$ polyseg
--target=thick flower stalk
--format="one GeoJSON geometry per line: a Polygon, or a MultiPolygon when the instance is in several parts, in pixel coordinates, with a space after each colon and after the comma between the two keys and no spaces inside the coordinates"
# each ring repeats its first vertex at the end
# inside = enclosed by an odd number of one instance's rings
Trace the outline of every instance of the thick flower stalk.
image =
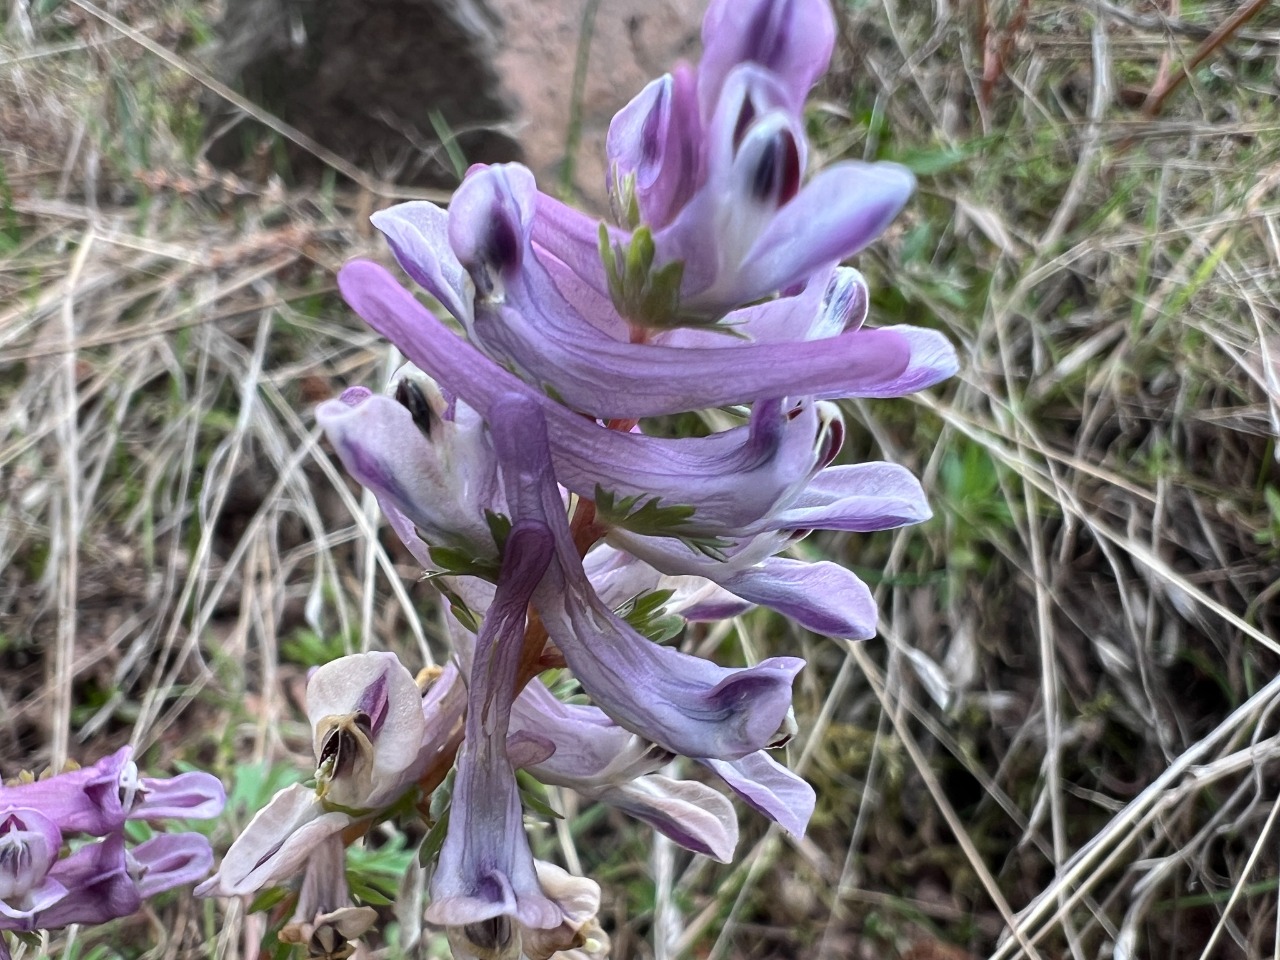
{"type": "MultiPolygon", "coordinates": [[[[24,778],[0,787],[0,931],[28,932],[61,928],[75,923],[93,924],[131,915],[152,895],[205,878],[214,860],[207,838],[195,833],[161,834],[132,847],[125,842],[124,828],[127,820],[204,819],[216,816],[225,804],[225,790],[215,777],[197,772],[166,779],[140,777],[128,746],[90,766],[41,779],[24,778]],[[82,837],[96,838],[67,851],[72,841],[82,837]]],[[[8,949],[0,936],[0,958],[8,958],[8,949]]]]}
{"type": "MultiPolygon", "coordinates": [[[[877,632],[873,594],[847,567],[788,555],[811,530],[872,532],[924,521],[931,515],[919,482],[894,463],[838,463],[845,427],[839,400],[901,396],[934,385],[957,370],[956,352],[936,331],[906,326],[872,327],[866,279],[841,261],[875,241],[908,201],[914,178],[897,164],[840,161],[813,172],[802,108],[831,55],[836,26],[827,0],[713,0],[703,25],[704,59],[652,82],[614,119],[607,141],[613,222],[602,222],[542,194],[527,168],[513,164],[471,169],[447,209],[415,201],[373,215],[403,272],[439,302],[464,333],[426,307],[384,266],[355,260],[338,273],[347,303],[411,361],[384,391],[354,386],[316,409],[318,423],[349,473],[376,495],[391,526],[449,603],[445,619],[454,654],[440,675],[420,684],[392,654],[362,654],[319,667],[306,690],[316,764],[314,780],[285,789],[249,824],[200,893],[244,897],[301,877],[285,939],[320,955],[344,955],[374,917],[352,902],[341,850],[384,820],[422,819],[439,842],[425,851],[431,876],[425,920],[443,928],[456,958],[573,959],[606,955],[596,884],[534,860],[525,831],[524,777],[627,812],[695,853],[730,862],[739,832],[731,796],[800,837],[814,808],[814,791],[774,754],[796,730],[790,691],[804,661],[782,654],[751,664],[722,664],[684,652],[674,641],[691,625],[766,606],[821,634],[861,640],[877,632]],[[670,417],[718,408],[738,423],[707,435],[672,434],[670,417]],[[568,703],[542,676],[550,668],[580,696],[568,703]]],[[[38,839],[46,828],[34,820],[22,828],[38,839]]]]}

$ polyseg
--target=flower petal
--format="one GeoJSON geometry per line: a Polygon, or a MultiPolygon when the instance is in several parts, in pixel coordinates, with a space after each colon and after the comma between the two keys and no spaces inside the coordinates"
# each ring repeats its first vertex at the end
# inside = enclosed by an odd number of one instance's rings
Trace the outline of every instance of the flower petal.
{"type": "Polygon", "coordinates": [[[820,171],[791,202],[784,205],[751,247],[741,264],[741,297],[745,301],[782,289],[827,265],[857,253],[881,234],[899,213],[915,188],[915,177],[904,167],[887,162],[871,163],[843,161],[820,171]]]}
{"type": "Polygon", "coordinates": [[[816,794],[812,786],[763,751],[759,751],[732,762],[709,760],[703,762],[725,781],[743,801],[768,818],[776,822],[797,839],[803,837],[816,803],[816,794]]]}
{"type": "Polygon", "coordinates": [[[776,530],[834,530],[868,532],[891,529],[928,520],[932,515],[919,481],[904,467],[884,462],[870,462],[861,464],[832,466],[820,471],[786,507],[774,515],[770,522],[776,530]]]}
{"type": "Polygon", "coordinates": [[[215,874],[195,889],[196,896],[247,896],[299,873],[314,849],[328,838],[339,833],[355,820],[348,813],[326,812],[315,791],[300,784],[294,784],[278,792],[266,806],[258,812],[232,844],[215,874]]]}
{"type": "Polygon", "coordinates": [[[615,207],[622,207],[630,198],[624,195],[627,177],[635,177],[631,187],[641,221],[654,228],[665,226],[692,195],[698,184],[701,147],[701,135],[695,78],[688,66],[680,65],[673,72],[651,82],[631,102],[615,115],[608,130],[606,149],[610,164],[610,187],[615,207]]]}
{"type": "Polygon", "coordinates": [[[454,317],[469,326],[474,292],[469,276],[458,261],[448,242],[448,215],[444,209],[424,201],[411,201],[374,213],[370,218],[373,225],[383,233],[402,268],[420,285],[439,301],[454,317]]]}
{"type": "Polygon", "coordinates": [[[209,819],[217,816],[225,806],[226,795],[223,783],[210,774],[196,771],[178,775],[171,778],[141,778],[142,800],[128,818],[149,821],[171,818],[178,819],[209,819]]]}
{"type": "Polygon", "coordinates": [[[123,835],[118,833],[81,847],[58,862],[50,872],[50,877],[66,887],[67,894],[48,908],[34,915],[27,929],[57,929],[74,923],[95,924],[130,915],[140,908],[143,899],[128,872],[123,835]]]}
{"type": "Polygon", "coordinates": [[[745,600],[774,609],[815,633],[849,639],[869,639],[876,634],[877,607],[868,587],[850,570],[829,561],[809,562],[780,557],[770,557],[760,563],[720,581],[726,589],[745,600]]]}
{"type": "Polygon", "coordinates": [[[563,919],[560,909],[541,892],[523,825],[521,805],[506,744],[517,677],[519,673],[529,598],[543,577],[551,554],[551,535],[543,524],[518,517],[508,536],[496,593],[477,637],[472,667],[464,745],[459,756],[448,829],[431,885],[432,900],[425,915],[430,922],[451,927],[465,927],[501,917],[514,917],[527,927],[543,929],[557,927],[563,919]]]}
{"type": "Polygon", "coordinates": [[[707,10],[702,27],[703,55],[698,67],[698,91],[704,115],[710,115],[728,72],[743,62],[756,63],[776,74],[789,92],[793,109],[799,111],[810,88],[826,70],[834,47],[835,21],[827,0],[713,0],[707,10]]]}
{"type": "Polygon", "coordinates": [[[105,836],[120,829],[132,807],[136,792],[125,798],[125,780],[136,783],[136,770],[131,761],[132,749],[127,746],[89,766],[70,771],[36,782],[0,787],[0,805],[35,809],[54,822],[63,833],[84,833],[96,836],[105,836]]]}
{"type": "Polygon", "coordinates": [[[524,246],[515,251],[505,244],[477,242],[470,263],[483,258],[488,250],[503,250],[512,263],[482,263],[472,269],[504,277],[503,297],[477,300],[472,339],[497,361],[518,369],[573,409],[601,418],[639,418],[749,402],[765,397],[788,396],[844,397],[865,395],[905,370],[910,355],[906,343],[889,334],[861,331],[818,342],[744,343],[722,335],[718,347],[685,348],[615,341],[575,314],[527,243],[531,225],[509,219],[535,208],[536,187],[527,169],[514,164],[490,167],[469,177],[456,194],[468,201],[451,209],[450,220],[469,236],[495,231],[524,246]],[[461,227],[468,213],[477,223],[461,227]]]}
{"type": "Polygon", "coordinates": [[[365,716],[369,722],[366,732],[373,753],[353,761],[350,774],[338,777],[328,784],[327,798],[345,807],[370,810],[395,800],[416,778],[420,750],[426,730],[421,693],[413,677],[393,653],[371,652],[343,657],[318,667],[307,684],[307,716],[313,730],[313,746],[318,763],[322,758],[332,728],[334,719],[365,716]],[[371,716],[370,698],[379,700],[378,716],[371,716]]]}
{"type": "Polygon", "coordinates": [[[493,552],[492,540],[483,513],[497,492],[492,457],[480,434],[480,422],[460,430],[458,424],[434,420],[432,437],[427,438],[409,408],[389,397],[374,395],[363,388],[352,388],[335,400],[326,401],[317,406],[315,416],[350,475],[376,495],[389,517],[398,514],[408,518],[432,546],[451,546],[471,552],[493,552]]]}
{"type": "Polygon", "coordinates": [[[144,899],[179,886],[194,883],[207,877],[213,865],[213,856],[208,839],[198,833],[179,833],[175,834],[160,834],[132,848],[127,854],[139,894],[144,899]]]}
{"type": "Polygon", "coordinates": [[[725,863],[731,862],[738,837],[737,819],[731,802],[711,787],[695,781],[677,780],[654,774],[612,788],[597,795],[599,799],[648,824],[683,847],[725,863]]]}
{"type": "MultiPolygon", "coordinates": [[[[40,907],[30,902],[44,884],[50,869],[57,860],[62,844],[62,835],[56,823],[38,811],[30,808],[0,809],[0,913],[14,916],[13,908],[6,905],[20,900],[28,904],[23,912],[33,912],[40,907]]],[[[45,898],[55,892],[54,888],[44,890],[45,898]]]]}

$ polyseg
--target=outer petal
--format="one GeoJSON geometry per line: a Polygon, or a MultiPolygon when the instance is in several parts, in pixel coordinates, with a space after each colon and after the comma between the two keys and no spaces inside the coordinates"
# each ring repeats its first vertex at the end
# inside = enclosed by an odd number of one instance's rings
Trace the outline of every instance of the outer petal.
{"type": "Polygon", "coordinates": [[[698,184],[701,148],[701,133],[694,75],[682,64],[672,73],[653,81],[612,119],[605,144],[612,173],[610,185],[616,208],[629,200],[616,192],[626,178],[633,177],[634,196],[642,222],[656,228],[666,224],[692,195],[698,184]]]}
{"type": "Polygon", "coordinates": [[[757,343],[791,342],[809,340],[824,340],[858,329],[867,316],[869,296],[865,279],[858,270],[841,266],[829,274],[816,273],[799,293],[742,308],[727,315],[721,325],[710,329],[693,327],[674,330],[664,338],[665,345],[684,348],[705,346],[725,347],[726,331],[757,343]]]}
{"type": "Polygon", "coordinates": [[[522,812],[513,770],[505,750],[520,663],[528,602],[550,559],[550,535],[542,524],[518,518],[508,537],[498,588],[477,639],[472,669],[464,746],[459,756],[448,830],[431,886],[432,901],[425,915],[430,922],[451,927],[463,927],[499,917],[514,917],[527,927],[543,929],[556,927],[564,920],[560,909],[540,890],[522,821],[522,812]]]}
{"type": "Polygon", "coordinates": [[[764,750],[731,762],[710,760],[704,762],[714,771],[749,805],[784,828],[788,833],[797,838],[803,837],[816,803],[816,793],[808,783],[774,760],[764,750]]]}
{"type": "Polygon", "coordinates": [[[194,883],[207,877],[213,865],[213,857],[209,842],[204,836],[194,833],[160,834],[128,851],[127,859],[140,896],[144,899],[178,886],[194,883]]]}
{"type": "Polygon", "coordinates": [[[738,837],[738,826],[732,803],[712,788],[698,782],[677,780],[654,774],[606,790],[597,795],[599,799],[648,824],[685,848],[726,863],[731,862],[738,837]]]}
{"type": "Polygon", "coordinates": [[[204,772],[189,772],[170,778],[141,778],[141,801],[131,813],[129,818],[150,821],[172,818],[177,819],[209,819],[217,816],[223,809],[226,797],[224,785],[215,777],[204,772]]]}
{"type": "Polygon", "coordinates": [[[771,526],[783,530],[835,530],[866,532],[890,529],[927,520],[932,515],[923,491],[917,479],[904,467],[884,462],[871,462],[862,464],[833,466],[820,471],[786,508],[773,516],[771,526]]]}
{"type": "Polygon", "coordinates": [[[770,557],[759,564],[720,581],[724,587],[741,598],[774,609],[815,633],[850,639],[868,639],[875,636],[877,607],[867,586],[849,570],[829,561],[808,562],[779,557],[770,557]]]}
{"type": "Polygon", "coordinates": [[[865,639],[876,635],[876,606],[867,586],[850,571],[829,561],[805,562],[771,555],[787,544],[784,535],[764,535],[745,541],[723,562],[708,557],[675,540],[618,533],[610,536],[617,544],[662,571],[673,574],[704,576],[743,600],[775,609],[813,631],[832,636],[865,639]]]}
{"type": "Polygon", "coordinates": [[[704,115],[710,115],[727,74],[741,62],[754,62],[776,74],[789,92],[793,109],[799,111],[810,88],[827,69],[834,45],[835,23],[828,0],[714,0],[704,17],[702,33],[703,55],[698,70],[698,91],[704,115]]]}
{"type": "Polygon", "coordinates": [[[499,404],[493,426],[495,448],[499,454],[514,515],[547,524],[556,541],[556,558],[535,595],[535,603],[548,630],[588,694],[614,721],[675,753],[698,757],[736,758],[763,746],[773,737],[789,709],[791,681],[804,664],[797,658],[771,658],[749,669],[733,670],[648,642],[603,605],[585,577],[570,534],[545,443],[545,428],[536,405],[515,395],[499,404]]]}
{"type": "MultiPolygon", "coordinates": [[[[607,304],[612,312],[609,288],[600,254],[599,221],[592,218],[552,197],[538,192],[536,215],[533,221],[532,238],[540,258],[550,257],[568,267],[573,276],[589,287],[600,299],[596,302],[602,305],[607,304]]],[[[625,339],[625,325],[619,319],[618,324],[598,324],[604,331],[618,334],[617,339],[625,339]]],[[[607,227],[612,242],[628,240],[629,235],[625,230],[607,227]]],[[[594,320],[596,311],[584,311],[584,315],[594,320]]]]}
{"type": "Polygon", "coordinates": [[[539,883],[546,896],[555,902],[564,920],[559,926],[551,930],[526,929],[522,931],[523,949],[528,960],[550,960],[562,956],[558,951],[568,949],[576,942],[580,943],[579,931],[594,920],[600,906],[600,889],[598,884],[588,878],[573,875],[553,864],[540,860],[534,862],[539,883]]]}
{"type": "Polygon", "coordinates": [[[889,383],[877,386],[874,391],[863,395],[870,397],[892,397],[903,396],[929,387],[955,374],[960,367],[954,346],[941,333],[923,328],[896,325],[879,329],[900,336],[907,340],[910,348],[911,358],[906,369],[889,383]]]}
{"type": "Polygon", "coordinates": [[[853,255],[878,237],[897,216],[915,188],[914,176],[904,167],[884,162],[871,164],[847,160],[822,170],[792,201],[784,205],[754,243],[742,261],[739,281],[742,300],[751,300],[794,283],[826,265],[853,255]]]}
{"type": "Polygon", "coordinates": [[[314,849],[328,838],[337,834],[355,820],[349,814],[338,812],[326,812],[314,791],[295,783],[278,792],[266,807],[258,812],[231,846],[214,876],[196,888],[196,896],[247,896],[299,873],[314,849]]]}
{"type": "Polygon", "coordinates": [[[474,291],[470,279],[449,246],[447,229],[448,215],[442,208],[424,201],[411,201],[374,213],[370,220],[385,236],[395,256],[407,273],[433,296],[455,317],[469,327],[474,291]]]}
{"type": "Polygon", "coordinates": [[[620,498],[635,496],[644,501],[659,497],[665,505],[688,504],[696,509],[684,528],[691,533],[739,532],[757,522],[812,474],[821,435],[820,412],[808,403],[795,415],[774,405],[756,404],[751,426],[699,439],[666,440],[621,433],[594,425],[547,397],[539,395],[454,335],[376,264],[354,260],[339,273],[339,283],[347,300],[367,322],[394,342],[420,367],[493,423],[495,402],[505,394],[518,394],[538,404],[547,417],[557,480],[580,495],[595,498],[598,486],[620,498]]]}
{"type": "Polygon", "coordinates": [[[728,862],[737,838],[737,827],[731,804],[715,791],[701,783],[676,781],[653,772],[671,760],[671,754],[614,724],[601,710],[593,706],[565,704],[557,699],[536,679],[518,698],[513,713],[513,727],[535,731],[555,745],[552,756],[528,769],[542,783],[569,787],[585,797],[607,803],[647,823],[686,848],[728,862]]]}

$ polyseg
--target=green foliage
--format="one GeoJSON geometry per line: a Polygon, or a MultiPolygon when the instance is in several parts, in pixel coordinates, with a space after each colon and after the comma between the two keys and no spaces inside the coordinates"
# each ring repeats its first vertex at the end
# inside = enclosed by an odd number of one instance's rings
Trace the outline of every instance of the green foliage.
{"type": "Polygon", "coordinates": [[[4,255],[18,246],[22,238],[22,232],[18,222],[11,185],[6,174],[6,168],[2,157],[0,157],[0,255],[4,255]]]}
{"type": "Polygon", "coordinates": [[[371,842],[371,837],[348,848],[346,861],[348,882],[352,892],[360,901],[373,906],[386,906],[394,901],[401,883],[414,861],[416,851],[410,847],[405,836],[397,831],[386,837],[380,831],[376,845],[371,842]]]}
{"type": "Polygon", "coordinates": [[[319,666],[346,655],[350,650],[349,641],[337,636],[324,637],[308,627],[299,627],[280,643],[280,653],[283,660],[305,667],[319,666]]]}
{"type": "Polygon", "coordinates": [[[657,590],[640,594],[624,602],[614,612],[639,633],[656,643],[667,643],[679,635],[684,629],[684,620],[680,616],[666,613],[666,604],[673,594],[673,590],[657,590]]]}
{"type": "Polygon", "coordinates": [[[684,263],[676,260],[657,269],[653,267],[656,251],[650,229],[646,226],[636,227],[628,244],[612,242],[606,225],[602,221],[599,232],[599,249],[612,300],[620,315],[637,325],[657,329],[669,329],[697,322],[680,315],[680,288],[683,276],[684,263]]]}

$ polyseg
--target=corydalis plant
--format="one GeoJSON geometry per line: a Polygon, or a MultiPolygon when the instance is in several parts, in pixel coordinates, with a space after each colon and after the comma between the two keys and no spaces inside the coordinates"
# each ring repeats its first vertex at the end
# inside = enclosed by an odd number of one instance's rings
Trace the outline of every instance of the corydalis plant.
{"type": "MultiPolygon", "coordinates": [[[[137,845],[127,845],[124,830],[129,819],[153,823],[172,818],[208,819],[220,813],[226,794],[216,778],[198,771],[167,779],[141,777],[128,746],[90,766],[39,779],[23,777],[0,787],[0,930],[27,933],[78,924],[101,923],[135,913],[147,897],[206,877],[214,859],[207,839],[195,833],[161,834],[137,845]],[[67,852],[70,842],[81,837],[96,838],[67,852]]],[[[8,948],[0,936],[0,958],[8,959],[8,948]]]]}
{"type": "Polygon", "coordinates": [[[448,207],[408,203],[374,214],[400,266],[462,325],[462,338],[379,265],[356,260],[338,274],[345,300],[412,361],[383,394],[356,386],[318,408],[317,419],[348,471],[376,496],[396,532],[447,600],[452,661],[432,682],[418,685],[391,654],[363,654],[320,667],[307,690],[317,767],[314,781],[286,789],[251,823],[202,892],[245,896],[303,875],[288,941],[338,953],[366,922],[342,877],[340,848],[384,820],[423,819],[429,828],[421,856],[432,874],[425,919],[444,928],[456,958],[600,958],[608,945],[594,921],[599,887],[534,860],[525,833],[521,775],[615,806],[697,853],[730,861],[738,834],[732,803],[704,780],[675,777],[680,770],[711,775],[754,810],[800,836],[815,805],[812,788],[773,757],[795,729],[790,688],[804,661],[784,655],[741,667],[689,655],[672,642],[686,626],[767,606],[818,632],[851,639],[874,636],[877,610],[869,589],[846,567],[786,555],[811,530],[880,531],[927,519],[923,490],[906,469],[887,463],[837,464],[845,428],[838,399],[900,396],[938,383],[958,366],[952,346],[929,329],[866,326],[870,298],[862,274],[839,263],[873,241],[903,207],[915,182],[896,164],[841,161],[811,174],[802,107],[831,54],[835,24],[826,0],[713,0],[704,24],[704,60],[653,82],[615,118],[608,139],[614,222],[602,222],[541,194],[530,172],[517,164],[472,168],[448,207]],[[725,407],[741,424],[706,437],[648,431],[653,418],[725,407]],[[551,667],[588,702],[564,702],[543,681],[551,667]]]}

